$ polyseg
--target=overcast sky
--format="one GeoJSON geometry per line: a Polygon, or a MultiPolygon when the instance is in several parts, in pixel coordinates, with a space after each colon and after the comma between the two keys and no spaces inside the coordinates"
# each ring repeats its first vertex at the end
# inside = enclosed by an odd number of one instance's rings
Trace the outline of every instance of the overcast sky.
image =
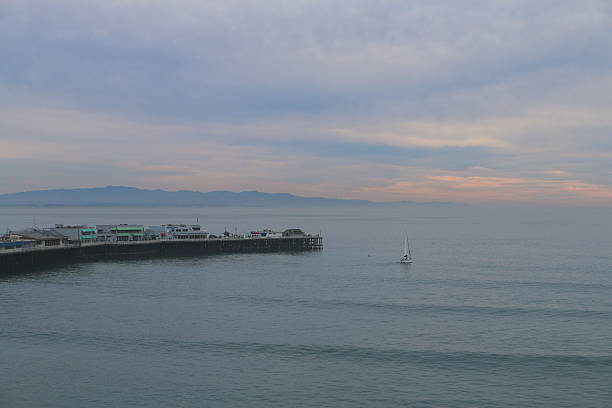
{"type": "Polygon", "coordinates": [[[546,203],[612,205],[612,1],[445,1],[277,0],[167,1],[1,0],[0,5],[0,194],[35,189],[122,185],[145,188],[285,192],[308,196],[389,200],[546,203]]]}

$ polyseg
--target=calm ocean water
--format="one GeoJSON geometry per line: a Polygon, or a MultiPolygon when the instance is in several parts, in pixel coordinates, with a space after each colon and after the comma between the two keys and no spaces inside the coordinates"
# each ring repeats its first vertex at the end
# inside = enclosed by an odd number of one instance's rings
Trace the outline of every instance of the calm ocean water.
{"type": "Polygon", "coordinates": [[[211,232],[273,228],[301,227],[310,232],[323,231],[325,248],[322,252],[228,255],[87,263],[60,267],[25,275],[0,278],[0,407],[574,407],[612,407],[612,212],[605,210],[436,207],[404,207],[291,209],[101,208],[0,208],[0,229],[68,223],[136,222],[146,224],[199,221],[211,232]],[[400,264],[404,230],[410,234],[415,263],[409,266],[400,264]]]}

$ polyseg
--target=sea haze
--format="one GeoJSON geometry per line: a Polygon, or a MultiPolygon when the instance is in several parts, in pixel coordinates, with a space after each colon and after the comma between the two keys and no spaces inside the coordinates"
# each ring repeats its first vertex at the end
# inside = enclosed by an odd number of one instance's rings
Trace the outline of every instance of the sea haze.
{"type": "Polygon", "coordinates": [[[612,407],[612,235],[612,214],[603,210],[511,208],[407,205],[382,207],[272,208],[1,207],[0,227],[18,229],[36,224],[132,222],[146,224],[199,221],[208,231],[298,228],[325,234],[323,252],[223,255],[81,263],[0,279],[0,402],[6,407],[140,407],[163,406],[194,407],[319,407],[324,406],[395,407],[612,407]],[[404,233],[408,232],[415,260],[413,265],[400,265],[404,233]]]}

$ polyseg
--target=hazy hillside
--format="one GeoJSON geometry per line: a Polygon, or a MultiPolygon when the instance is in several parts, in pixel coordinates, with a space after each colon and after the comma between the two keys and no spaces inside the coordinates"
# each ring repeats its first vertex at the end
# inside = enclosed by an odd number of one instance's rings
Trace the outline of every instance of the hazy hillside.
{"type": "Polygon", "coordinates": [[[284,206],[338,205],[354,205],[373,204],[372,202],[360,200],[349,200],[301,197],[288,194],[272,194],[254,191],[239,192],[223,191],[206,192],[206,193],[185,190],[174,192],[159,190],[148,190],[131,187],[113,186],[109,186],[101,188],[87,188],[65,189],[30,191],[0,195],[0,206],[26,205],[31,206],[89,206],[93,205],[112,206],[126,205],[163,206],[167,205],[176,206],[284,206]]]}

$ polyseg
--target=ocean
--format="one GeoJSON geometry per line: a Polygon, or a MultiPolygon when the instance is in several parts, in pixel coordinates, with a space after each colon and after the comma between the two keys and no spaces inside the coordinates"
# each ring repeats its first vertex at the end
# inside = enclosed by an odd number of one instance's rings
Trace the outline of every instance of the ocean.
{"type": "Polygon", "coordinates": [[[297,228],[324,235],[324,250],[315,252],[223,255],[80,263],[14,276],[0,276],[0,407],[560,407],[612,407],[612,212],[607,209],[587,209],[425,205],[312,208],[128,208],[92,207],[0,208],[0,229],[73,223],[200,223],[210,232],[297,228]],[[405,232],[410,236],[414,264],[399,264],[405,232]]]}

